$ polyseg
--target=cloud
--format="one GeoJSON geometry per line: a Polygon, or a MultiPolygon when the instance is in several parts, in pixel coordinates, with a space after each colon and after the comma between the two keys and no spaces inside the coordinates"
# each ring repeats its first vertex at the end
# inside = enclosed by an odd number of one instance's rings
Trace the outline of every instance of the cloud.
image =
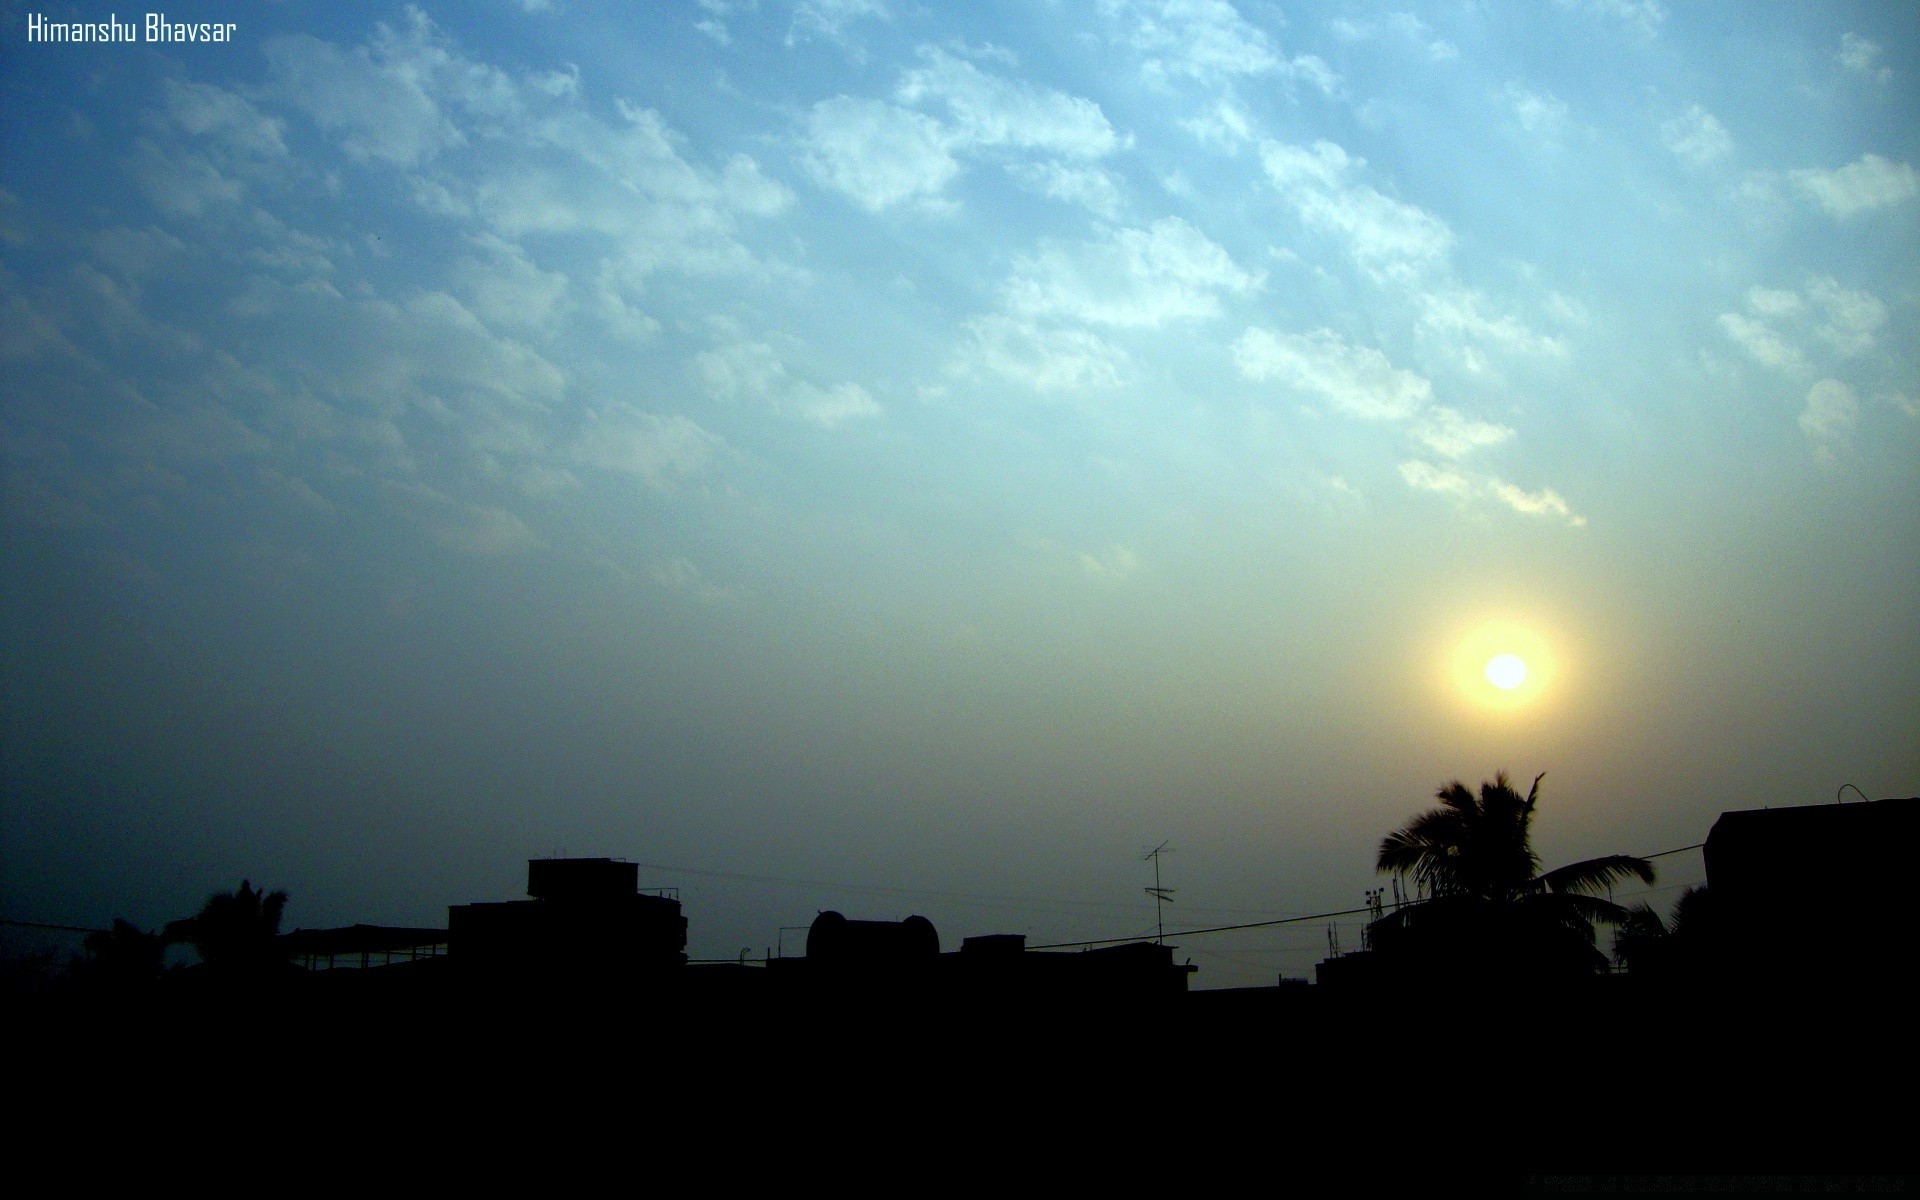
{"type": "Polygon", "coordinates": [[[1235,362],[1243,376],[1254,381],[1272,381],[1319,398],[1343,413],[1370,420],[1406,420],[1418,414],[1431,400],[1431,385],[1425,378],[1396,367],[1377,349],[1349,345],[1338,334],[1323,328],[1307,335],[1279,334],[1256,328],[1248,330],[1234,345],[1235,362]]]}
{"type": "Polygon", "coordinates": [[[1480,447],[1499,444],[1512,438],[1516,432],[1509,427],[1468,418],[1449,407],[1433,406],[1419,419],[1414,428],[1414,436],[1429,449],[1448,458],[1459,458],[1480,447]]]}
{"type": "Polygon", "coordinates": [[[1508,82],[1498,96],[1512,112],[1524,131],[1547,144],[1556,143],[1564,134],[1571,124],[1570,111],[1565,103],[1549,93],[1535,92],[1515,82],[1508,82]]]}
{"type": "Polygon", "coordinates": [[[1791,171],[1790,178],[1799,189],[1814,199],[1830,214],[1843,219],[1904,203],[1920,194],[1920,180],[1911,164],[1893,162],[1869,152],[1853,163],[1834,170],[1808,169],[1791,171]]]}
{"type": "Polygon", "coordinates": [[[1694,104],[1683,114],[1662,123],[1660,133],[1662,143],[1668,150],[1698,166],[1706,166],[1731,155],[1734,147],[1731,137],[1721,123],[1701,105],[1694,104]]]}
{"type": "Polygon", "coordinates": [[[1859,406],[1852,389],[1838,380],[1822,379],[1814,384],[1808,393],[1805,407],[1798,419],[1798,423],[1816,457],[1829,462],[1843,449],[1857,421],[1859,406]]]}
{"type": "Polygon", "coordinates": [[[1726,313],[1719,316],[1718,321],[1726,335],[1762,365],[1777,369],[1797,372],[1807,370],[1807,363],[1801,352],[1764,323],[1739,314],[1726,313]]]}
{"type": "Polygon", "coordinates": [[[1108,172],[1096,167],[1069,167],[1052,161],[1039,163],[1015,164],[1008,169],[1013,177],[1024,185],[1055,199],[1082,207],[1098,215],[1110,218],[1117,216],[1122,208],[1121,192],[1113,177],[1108,172]]]}
{"type": "Polygon", "coordinates": [[[1251,75],[1277,71],[1283,64],[1266,33],[1250,24],[1225,0],[1158,0],[1127,5],[1110,3],[1105,7],[1123,20],[1130,45],[1147,57],[1145,70],[1150,79],[1182,78],[1212,82],[1236,75],[1251,75]]]}
{"type": "Polygon", "coordinates": [[[267,42],[271,95],[337,141],[347,156],[394,171],[422,209],[443,219],[480,224],[503,240],[562,235],[593,240],[627,282],[667,270],[699,274],[743,271],[757,264],[736,236],[746,220],[776,217],[791,205],[792,194],[746,155],[734,155],[716,169],[683,159],[676,137],[658,114],[615,97],[613,120],[584,103],[575,70],[513,74],[466,56],[414,8],[397,27],[381,24],[367,45],[344,49],[304,34],[267,42]]]}
{"type": "Polygon", "coordinates": [[[1887,319],[1886,305],[1869,293],[1847,289],[1829,276],[1812,276],[1803,290],[1750,287],[1746,306],[1755,317],[1737,313],[1720,314],[1719,323],[1728,336],[1758,362],[1771,368],[1803,374],[1811,370],[1809,355],[1812,342],[1822,343],[1837,356],[1851,359],[1874,347],[1878,331],[1887,319]]]}
{"type": "Polygon", "coordinates": [[[962,356],[963,365],[976,365],[1042,393],[1074,392],[1118,386],[1126,380],[1131,364],[1126,352],[1086,330],[1050,328],[1033,321],[992,313],[966,323],[970,339],[962,356]]]}
{"type": "Polygon", "coordinates": [[[1877,65],[1881,50],[1880,45],[1851,32],[1843,33],[1841,48],[1836,56],[1847,71],[1864,76],[1876,83],[1884,85],[1891,82],[1894,72],[1887,66],[1877,65]]]}
{"type": "Polygon", "coordinates": [[[1141,561],[1137,553],[1125,545],[1115,543],[1102,556],[1084,552],[1078,555],[1078,561],[1082,569],[1089,577],[1108,582],[1117,582],[1134,574],[1141,567],[1141,561]]]}
{"type": "Polygon", "coordinates": [[[657,493],[671,493],[706,469],[724,443],[720,438],[683,415],[664,416],[616,402],[591,413],[574,446],[574,457],[585,465],[634,476],[657,493]]]}
{"type": "Polygon", "coordinates": [[[1658,0],[1557,0],[1562,8],[1577,9],[1624,22],[1648,37],[1656,36],[1666,13],[1658,0]]]}
{"type": "Polygon", "coordinates": [[[1354,259],[1364,268],[1378,276],[1403,277],[1445,260],[1454,238],[1446,223],[1420,208],[1391,199],[1368,185],[1348,181],[1348,176],[1364,166],[1364,160],[1352,158],[1338,145],[1322,140],[1309,147],[1268,141],[1260,152],[1267,175],[1283,197],[1293,205],[1305,226],[1339,236],[1354,259]]]}
{"type": "Polygon", "coordinates": [[[809,36],[819,36],[837,45],[858,63],[865,60],[865,50],[854,41],[849,31],[857,22],[869,20],[890,20],[891,14],[887,0],[798,0],[785,43],[791,49],[809,36]]]}
{"type": "Polygon", "coordinates": [[[1480,371],[1487,365],[1477,346],[1491,346],[1506,353],[1545,356],[1565,355],[1567,348],[1564,340],[1540,334],[1510,315],[1491,315],[1485,310],[1486,298],[1471,289],[1457,288],[1424,292],[1419,295],[1420,315],[1416,330],[1424,337],[1436,339],[1471,370],[1480,371]]]}
{"type": "MultiPolygon", "coordinates": [[[[1109,155],[1124,144],[1095,103],[1054,90],[991,74],[939,48],[920,49],[921,66],[904,74],[891,102],[842,95],[812,106],[801,161],[818,182],[845,194],[875,213],[909,203],[938,212],[952,207],[941,194],[963,168],[959,157],[995,147],[1086,162],[1109,155]],[[921,109],[935,109],[944,120],[921,109]]],[[[1015,165],[1015,171],[1051,194],[1096,202],[1112,199],[1112,182],[1100,173],[1048,163],[1015,165]]]]}
{"type": "Polygon", "coordinates": [[[1586,518],[1573,512],[1563,497],[1550,488],[1532,492],[1493,477],[1471,475],[1454,469],[1438,467],[1424,461],[1412,460],[1401,464],[1398,471],[1410,488],[1451,496],[1463,503],[1487,497],[1520,514],[1557,518],[1574,527],[1586,526],[1586,518]]]}
{"type": "MultiPolygon", "coordinates": [[[[831,428],[855,419],[878,417],[885,411],[860,385],[844,382],[824,387],[809,381],[792,379],[784,362],[771,345],[738,336],[722,346],[696,355],[694,367],[712,397],[727,402],[747,401],[765,404],[776,412],[831,428]]],[[[732,332],[729,326],[722,324],[722,332],[732,332]]]]}
{"type": "Polygon", "coordinates": [[[1220,313],[1219,294],[1249,294],[1261,284],[1261,276],[1240,269],[1225,251],[1179,217],[1167,217],[1146,228],[1120,229],[1103,241],[1046,246],[1032,257],[1020,260],[1004,290],[1006,311],[1022,316],[1125,328],[1153,327],[1174,320],[1210,317],[1220,313]]]}
{"type": "Polygon", "coordinates": [[[921,48],[922,66],[905,74],[894,95],[901,104],[936,105],[945,110],[947,131],[956,144],[967,146],[1007,146],[1084,159],[1100,158],[1115,151],[1122,144],[1098,105],[1089,100],[980,71],[975,65],[937,48],[921,48]]]}
{"type": "Polygon", "coordinates": [[[504,508],[468,503],[419,483],[388,483],[386,492],[397,508],[415,521],[444,546],[459,552],[484,557],[493,557],[522,552],[540,546],[540,539],[522,519],[504,508]]]}
{"type": "Polygon", "coordinates": [[[697,565],[682,555],[650,564],[647,576],[658,586],[683,593],[703,604],[716,605],[739,603],[740,597],[733,589],[718,586],[708,581],[697,565]]]}

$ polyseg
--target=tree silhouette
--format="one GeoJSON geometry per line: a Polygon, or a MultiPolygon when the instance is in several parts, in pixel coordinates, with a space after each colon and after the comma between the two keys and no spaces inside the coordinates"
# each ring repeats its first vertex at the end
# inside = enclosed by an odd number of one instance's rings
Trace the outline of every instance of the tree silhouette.
{"type": "Polygon", "coordinates": [[[284,890],[267,893],[252,888],[249,880],[244,880],[236,892],[213,894],[195,917],[170,923],[166,932],[169,940],[191,942],[204,964],[217,973],[247,973],[267,971],[285,961],[278,947],[278,930],[288,897],[284,890]]]}
{"type": "Polygon", "coordinates": [[[1665,920],[1646,903],[1634,905],[1615,930],[1614,960],[1635,976],[1666,981],[1680,979],[1709,967],[1715,929],[1712,896],[1705,884],[1686,888],[1676,900],[1670,918],[1665,920]]]}
{"type": "Polygon", "coordinates": [[[1370,943],[1376,950],[1433,968],[1483,975],[1579,975],[1605,969],[1607,960],[1595,947],[1594,922],[1620,923],[1630,917],[1627,909],[1594,893],[1632,877],[1651,884],[1655,870],[1646,859],[1618,854],[1570,864],[1542,874],[1530,838],[1542,773],[1523,799],[1502,772],[1475,793],[1456,780],[1437,791],[1438,805],[1382,839],[1376,869],[1412,881],[1430,898],[1399,908],[1370,926],[1370,943]]]}

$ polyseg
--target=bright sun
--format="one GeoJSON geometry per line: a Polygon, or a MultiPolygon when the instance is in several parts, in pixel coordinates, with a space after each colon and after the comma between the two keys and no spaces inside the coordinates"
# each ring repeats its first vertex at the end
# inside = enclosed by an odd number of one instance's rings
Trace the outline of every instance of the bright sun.
{"type": "Polygon", "coordinates": [[[1454,695],[1474,707],[1490,713],[1513,714],[1548,711],[1541,704],[1561,692],[1568,666],[1555,638],[1548,635],[1534,619],[1494,616],[1458,630],[1448,639],[1447,677],[1454,695]]]}
{"type": "Polygon", "coordinates": [[[1521,686],[1526,680],[1528,672],[1526,663],[1517,655],[1510,653],[1502,653],[1488,660],[1484,669],[1485,678],[1496,687],[1505,691],[1511,691],[1521,686]]]}

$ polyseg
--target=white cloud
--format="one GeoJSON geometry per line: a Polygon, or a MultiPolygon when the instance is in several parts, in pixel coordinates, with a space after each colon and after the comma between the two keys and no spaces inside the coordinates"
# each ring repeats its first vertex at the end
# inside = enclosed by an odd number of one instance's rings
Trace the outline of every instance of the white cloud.
{"type": "Polygon", "coordinates": [[[836,44],[857,61],[865,61],[865,51],[853,40],[849,30],[856,22],[868,20],[887,20],[892,17],[887,0],[798,0],[785,43],[790,47],[797,45],[805,35],[818,35],[836,44]]]}
{"type": "Polygon", "coordinates": [[[1706,166],[1729,156],[1733,150],[1732,139],[1722,124],[1701,105],[1693,104],[1685,113],[1662,123],[1660,130],[1662,144],[1670,151],[1698,166],[1706,166]]]}
{"type": "Polygon", "coordinates": [[[1836,57],[1847,70],[1865,77],[1883,85],[1891,82],[1893,73],[1889,67],[1877,65],[1881,50],[1880,45],[1851,32],[1843,34],[1841,48],[1836,57]]]}
{"type": "Polygon", "coordinates": [[[1853,163],[1834,170],[1808,169],[1792,171],[1791,176],[1794,183],[1833,216],[1847,218],[1900,204],[1920,194],[1920,178],[1910,164],[1893,162],[1869,152],[1853,163]]]}
{"type": "Polygon", "coordinates": [[[1509,82],[1501,91],[1500,98],[1510,108],[1523,130],[1548,144],[1556,142],[1563,136],[1570,124],[1570,110],[1565,103],[1549,93],[1535,92],[1515,82],[1509,82]]]}
{"type": "Polygon", "coordinates": [[[1137,553],[1127,546],[1116,543],[1101,555],[1083,552],[1077,557],[1081,568],[1090,577],[1109,582],[1116,582],[1132,575],[1141,567],[1141,561],[1137,553]]]}
{"type": "Polygon", "coordinates": [[[1466,417],[1450,407],[1433,406],[1415,424],[1414,435],[1420,442],[1436,453],[1448,458],[1459,458],[1480,447],[1501,444],[1516,435],[1512,428],[1466,417]]]}
{"type": "Polygon", "coordinates": [[[718,586],[710,582],[696,564],[682,555],[650,564],[647,575],[656,585],[686,594],[703,604],[730,604],[739,602],[739,595],[732,589],[718,586]]]}
{"type": "Polygon", "coordinates": [[[1422,292],[1419,298],[1421,312],[1417,328],[1421,336],[1435,338],[1472,370],[1483,370],[1486,363],[1475,347],[1490,346],[1510,354],[1558,356],[1567,351],[1563,340],[1537,333],[1512,315],[1488,315],[1485,297],[1470,289],[1455,288],[1450,290],[1422,292]]]}
{"type": "Polygon", "coordinates": [[[971,63],[934,47],[920,50],[924,65],[905,74],[894,96],[901,104],[938,105],[946,110],[948,135],[957,143],[969,146],[1005,146],[1044,151],[1072,158],[1098,158],[1112,153],[1122,144],[1097,104],[1080,97],[982,72],[971,63]]]}
{"type": "Polygon", "coordinates": [[[633,475],[657,492],[670,493],[705,469],[724,442],[684,415],[663,416],[617,402],[591,414],[575,445],[575,456],[579,461],[598,468],[633,475]]]}
{"type": "Polygon", "coordinates": [[[412,8],[399,29],[381,22],[370,44],[347,51],[307,34],[271,39],[264,48],[279,96],[326,130],[340,134],[343,148],[351,155],[411,167],[467,140],[447,108],[486,107],[485,98],[512,95],[512,85],[497,69],[466,61],[441,44],[427,16],[412,8]]]}
{"type": "Polygon", "coordinates": [[[1562,8],[1575,8],[1622,21],[1636,28],[1644,35],[1650,37],[1657,35],[1658,29],[1665,17],[1665,12],[1658,0],[1558,0],[1562,8]]]}
{"type": "Polygon", "coordinates": [[[1767,325],[1740,314],[1726,313],[1719,316],[1718,321],[1726,335],[1757,361],[1768,367],[1797,372],[1807,369],[1807,363],[1801,352],[1767,325]]]}
{"type": "Polygon", "coordinates": [[[885,410],[857,383],[840,383],[827,389],[802,381],[787,390],[781,400],[781,406],[785,411],[827,428],[834,428],[851,420],[879,417],[885,410]]]}
{"type": "Polygon", "coordinates": [[[1050,328],[1029,320],[1017,319],[1001,314],[990,314],[967,322],[971,341],[963,355],[963,363],[977,365],[1042,393],[1071,392],[1114,387],[1125,381],[1131,364],[1126,352],[1086,330],[1050,328]]]}
{"type": "Polygon", "coordinates": [[[1537,492],[1528,492],[1514,485],[1501,481],[1491,481],[1492,493],[1501,501],[1517,512],[1530,515],[1543,515],[1563,518],[1576,527],[1586,525],[1586,518],[1573,513],[1564,499],[1552,489],[1543,489],[1537,492]]]}
{"type": "Polygon", "coordinates": [[[284,122],[263,113],[249,101],[231,92],[208,84],[167,80],[166,85],[168,115],[174,126],[191,135],[213,137],[241,152],[265,158],[285,158],[288,152],[283,138],[284,122]]]}
{"type": "Polygon", "coordinates": [[[1393,366],[1383,353],[1373,348],[1352,346],[1331,330],[1321,329],[1307,335],[1279,334],[1259,328],[1249,329],[1234,345],[1234,357],[1242,376],[1255,381],[1273,381],[1317,397],[1346,414],[1372,420],[1405,420],[1419,413],[1431,400],[1431,384],[1423,377],[1393,366]]]}
{"type": "Polygon", "coordinates": [[[1238,268],[1227,252],[1180,218],[1169,216],[1144,229],[1120,229],[1105,241],[1047,246],[1031,258],[1021,260],[1005,288],[1006,308],[1014,314],[1119,327],[1153,327],[1171,320],[1210,317],[1220,312],[1219,293],[1247,294],[1259,286],[1261,277],[1238,268]]]}
{"type": "MultiPolygon", "coordinates": [[[[787,367],[771,345],[738,337],[719,348],[702,352],[695,359],[694,368],[714,398],[725,401],[751,401],[765,403],[775,411],[831,428],[855,419],[881,416],[885,409],[860,386],[849,381],[824,387],[809,381],[791,379],[787,367]]],[[[732,332],[724,324],[721,332],[732,332]]]]}
{"type": "Polygon", "coordinates": [[[1532,492],[1493,477],[1471,475],[1418,460],[1401,463],[1399,470],[1404,481],[1412,488],[1451,496],[1464,503],[1487,497],[1523,515],[1554,517],[1576,527],[1586,526],[1586,518],[1573,512],[1563,497],[1550,488],[1532,492]]]}
{"type": "Polygon", "coordinates": [[[1412,460],[1400,464],[1399,472],[1406,483],[1416,490],[1432,491],[1465,499],[1473,494],[1476,488],[1465,476],[1454,470],[1437,467],[1424,461],[1412,460]]]}
{"type": "Polygon", "coordinates": [[[1153,0],[1129,5],[1110,3],[1105,6],[1125,23],[1130,44],[1147,57],[1145,69],[1150,79],[1183,78],[1213,82],[1235,75],[1259,74],[1277,70],[1282,63],[1266,33],[1250,24],[1225,0],[1153,0]]]}
{"type": "Polygon", "coordinates": [[[1886,319],[1886,307],[1870,293],[1847,290],[1830,277],[1815,277],[1809,280],[1808,296],[1826,317],[1816,328],[1817,334],[1844,357],[1853,357],[1874,346],[1876,332],[1886,319]]]}
{"type": "Polygon", "coordinates": [[[675,136],[658,114],[615,98],[619,119],[608,120],[583,102],[575,70],[514,75],[468,57],[446,40],[420,11],[411,9],[399,29],[382,24],[369,44],[345,50],[306,35],[274,39],[266,47],[275,95],[338,140],[348,156],[394,169],[422,208],[446,219],[480,221],[507,241],[538,233],[599,238],[606,258],[630,281],[664,270],[701,273],[742,271],[757,265],[736,235],[744,220],[777,216],[791,204],[792,194],[745,155],[735,155],[715,170],[683,159],[675,136]]]}
{"type": "Polygon", "coordinates": [[[1721,314],[1718,321],[1729,337],[1757,361],[1772,368],[1799,373],[1811,370],[1807,342],[1817,340],[1843,359],[1857,356],[1874,347],[1878,331],[1888,318],[1885,305],[1871,294],[1846,288],[1829,276],[1810,277],[1803,293],[1791,289],[1749,288],[1747,306],[1758,318],[1736,313],[1721,314]]]}
{"type": "Polygon", "coordinates": [[[1111,218],[1117,216],[1122,206],[1122,197],[1118,186],[1111,175],[1098,167],[1068,167],[1056,162],[1016,164],[1009,169],[1013,177],[1025,185],[1055,199],[1080,206],[1095,214],[1111,218]]]}
{"type": "Polygon", "coordinates": [[[1816,456],[1828,462],[1843,448],[1857,421],[1859,406],[1852,389],[1838,380],[1822,379],[1814,384],[1808,394],[1805,407],[1798,419],[1798,423],[1816,456]]]}
{"type": "Polygon", "coordinates": [[[843,193],[875,213],[911,201],[938,208],[935,199],[959,172],[960,165],[951,152],[952,138],[937,121],[919,112],[875,100],[841,96],[815,104],[809,116],[804,164],[818,181],[843,193]]]}
{"type": "Polygon", "coordinates": [[[1336,234],[1363,268],[1380,275],[1403,276],[1444,260],[1451,247],[1453,234],[1443,221],[1420,208],[1393,200],[1367,185],[1348,182],[1348,175],[1364,165],[1364,160],[1351,158],[1340,146],[1323,140],[1307,147],[1269,141],[1262,148],[1262,159],[1268,176],[1308,227],[1336,234]]]}

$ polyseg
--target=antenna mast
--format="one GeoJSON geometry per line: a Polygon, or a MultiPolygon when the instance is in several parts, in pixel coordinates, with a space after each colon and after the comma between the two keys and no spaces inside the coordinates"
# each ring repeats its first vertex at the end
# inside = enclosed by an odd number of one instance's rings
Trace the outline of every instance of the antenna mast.
{"type": "Polygon", "coordinates": [[[1151,861],[1154,866],[1155,884],[1144,889],[1146,893],[1156,900],[1157,944],[1164,945],[1164,904],[1172,902],[1173,889],[1161,886],[1160,858],[1163,853],[1171,852],[1170,843],[1164,841],[1143,856],[1143,861],[1151,861]]]}

